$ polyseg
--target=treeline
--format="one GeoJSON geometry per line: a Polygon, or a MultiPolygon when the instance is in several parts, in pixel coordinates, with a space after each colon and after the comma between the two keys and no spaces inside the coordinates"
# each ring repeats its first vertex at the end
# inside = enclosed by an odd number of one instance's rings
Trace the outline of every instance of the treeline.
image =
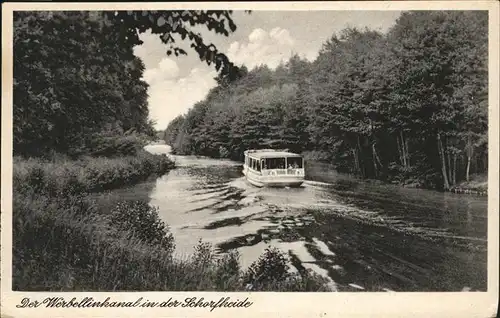
{"type": "Polygon", "coordinates": [[[178,117],[170,123],[165,132],[165,140],[177,154],[195,154],[236,159],[241,159],[244,149],[265,147],[286,148],[298,152],[306,152],[312,157],[332,163],[339,171],[352,173],[365,178],[375,178],[429,188],[448,189],[477,173],[485,173],[487,169],[488,63],[488,12],[474,11],[417,11],[403,13],[386,35],[372,30],[346,29],[330,38],[323,46],[316,60],[311,63],[295,55],[274,70],[261,66],[249,71],[244,67],[240,68],[239,76],[230,79],[220,75],[216,78],[218,85],[212,89],[204,100],[196,104],[184,115],[178,117]]]}

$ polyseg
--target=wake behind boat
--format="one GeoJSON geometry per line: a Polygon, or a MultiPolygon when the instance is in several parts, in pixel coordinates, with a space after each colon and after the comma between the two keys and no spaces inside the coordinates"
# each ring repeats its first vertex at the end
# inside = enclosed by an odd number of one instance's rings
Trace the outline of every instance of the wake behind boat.
{"type": "Polygon", "coordinates": [[[304,161],[301,155],[289,152],[270,149],[262,149],[260,150],[248,150],[244,152],[245,162],[243,168],[243,173],[248,181],[252,184],[258,187],[299,187],[304,181],[304,161]]]}

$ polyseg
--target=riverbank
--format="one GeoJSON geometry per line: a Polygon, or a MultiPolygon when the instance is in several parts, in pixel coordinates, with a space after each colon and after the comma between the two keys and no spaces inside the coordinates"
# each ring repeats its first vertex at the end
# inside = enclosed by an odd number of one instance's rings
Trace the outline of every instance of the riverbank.
{"type": "Polygon", "coordinates": [[[76,160],[72,160],[62,156],[47,160],[35,158],[26,159],[14,158],[14,169],[13,180],[14,192],[21,193],[27,193],[31,192],[53,196],[65,196],[104,191],[138,183],[153,175],[161,175],[166,173],[175,166],[174,162],[165,155],[153,155],[146,151],[141,151],[137,155],[112,158],[87,156],[76,160]]]}
{"type": "MultiPolygon", "coordinates": [[[[306,178],[310,179],[310,180],[330,183],[346,175],[342,173],[338,173],[333,165],[319,161],[313,160],[306,160],[305,168],[306,170],[306,178]]],[[[486,196],[488,187],[487,178],[487,174],[479,174],[477,175],[471,175],[469,182],[464,181],[459,183],[448,190],[450,192],[460,194],[464,194],[486,196]]],[[[353,175],[348,175],[349,179],[357,179],[365,183],[374,184],[389,184],[406,188],[419,188],[434,191],[439,191],[434,188],[425,187],[418,183],[413,182],[410,180],[404,180],[396,182],[386,182],[382,180],[374,179],[363,179],[353,175]]]]}
{"type": "Polygon", "coordinates": [[[487,195],[488,189],[487,174],[479,174],[477,175],[471,175],[469,181],[464,181],[452,187],[449,191],[455,193],[464,194],[487,195]]]}
{"type": "Polygon", "coordinates": [[[133,201],[119,202],[110,207],[101,206],[87,194],[101,192],[137,183],[150,177],[164,174],[175,167],[169,156],[141,152],[134,156],[113,158],[89,157],[73,160],[62,157],[50,160],[14,158],[13,173],[13,290],[39,291],[159,291],[222,290],[226,291],[249,290],[280,291],[329,291],[326,282],[319,276],[309,272],[289,273],[283,253],[275,249],[269,249],[246,270],[240,269],[239,254],[233,251],[219,258],[211,246],[201,242],[187,259],[174,259],[175,240],[168,227],[158,216],[158,210],[144,201],[133,201]]]}

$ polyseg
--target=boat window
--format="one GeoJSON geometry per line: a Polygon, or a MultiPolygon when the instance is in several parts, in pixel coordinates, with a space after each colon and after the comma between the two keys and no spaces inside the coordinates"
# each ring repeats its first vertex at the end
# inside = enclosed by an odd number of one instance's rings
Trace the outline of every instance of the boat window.
{"type": "Polygon", "coordinates": [[[288,157],[287,159],[287,163],[288,167],[287,168],[299,169],[303,168],[303,164],[302,159],[301,157],[288,157]]]}
{"type": "Polygon", "coordinates": [[[260,161],[257,161],[256,159],[256,169],[257,171],[261,171],[261,166],[260,161]]]}
{"type": "Polygon", "coordinates": [[[285,158],[266,158],[265,160],[265,164],[267,167],[267,169],[285,169],[285,158]]]}
{"type": "Polygon", "coordinates": [[[268,169],[267,164],[265,159],[262,159],[261,162],[261,166],[262,170],[264,170],[268,169]]]}

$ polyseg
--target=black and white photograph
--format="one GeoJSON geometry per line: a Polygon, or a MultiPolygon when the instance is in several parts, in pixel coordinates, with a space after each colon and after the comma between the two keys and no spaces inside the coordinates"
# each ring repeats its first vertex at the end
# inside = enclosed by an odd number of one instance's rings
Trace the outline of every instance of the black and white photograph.
{"type": "MultiPolygon", "coordinates": [[[[292,10],[264,8],[248,5],[196,9],[196,3],[153,9],[119,5],[101,10],[80,8],[22,9],[11,11],[10,52],[2,44],[3,56],[11,54],[10,113],[11,149],[2,129],[2,151],[10,149],[11,211],[5,208],[2,194],[2,286],[8,280],[12,292],[64,293],[97,292],[207,292],[231,293],[231,297],[207,307],[250,307],[253,295],[264,292],[323,294],[348,293],[353,297],[366,293],[393,295],[412,292],[498,293],[498,279],[491,284],[491,269],[498,269],[498,244],[492,255],[490,238],[498,236],[498,229],[487,226],[493,213],[498,224],[498,187],[498,181],[490,178],[498,175],[498,139],[491,139],[491,125],[498,125],[498,99],[492,105],[491,76],[491,11],[499,5],[482,1],[484,9],[368,9],[344,10],[298,7],[292,10]],[[7,234],[12,245],[4,246],[7,234]]],[[[167,296],[165,304],[142,299],[143,307],[177,307],[167,296]]],[[[203,300],[179,298],[187,307],[204,306],[203,300]]],[[[31,307],[28,299],[16,308],[31,307]]],[[[6,169],[2,162],[2,189],[6,169]]]]}

